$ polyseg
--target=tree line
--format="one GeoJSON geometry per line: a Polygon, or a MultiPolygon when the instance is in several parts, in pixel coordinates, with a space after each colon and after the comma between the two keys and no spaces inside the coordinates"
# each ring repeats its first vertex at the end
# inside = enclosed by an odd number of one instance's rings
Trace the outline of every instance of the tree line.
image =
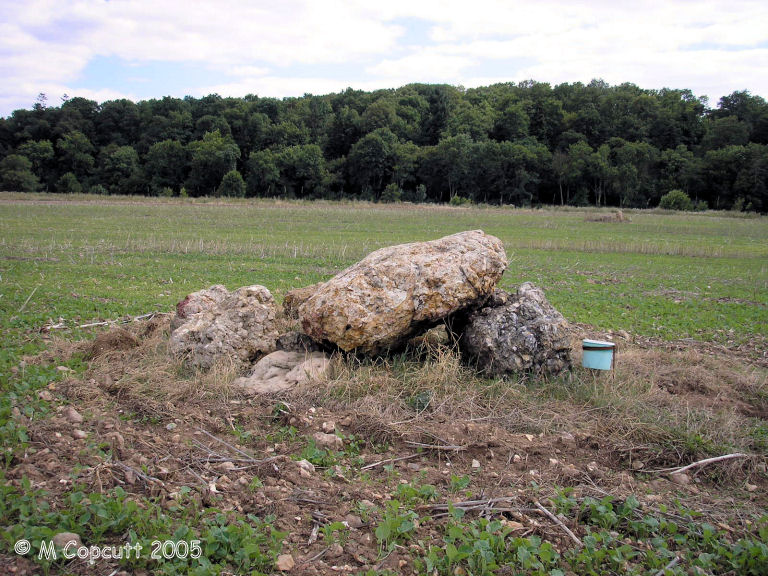
{"type": "Polygon", "coordinates": [[[544,204],[653,207],[671,190],[684,191],[698,208],[768,211],[768,102],[744,90],[722,97],[715,108],[689,90],[646,90],[629,83],[613,86],[596,79],[588,84],[506,83],[471,89],[446,85],[415,84],[370,92],[349,89],[337,94],[278,99],[262,97],[224,98],[216,94],[198,98],[164,98],[136,102],[124,99],[98,103],[78,96],[51,107],[42,93],[32,108],[18,110],[0,121],[0,188],[6,190],[104,193],[109,194],[258,196],[426,202],[477,202],[526,206],[544,204]]]}

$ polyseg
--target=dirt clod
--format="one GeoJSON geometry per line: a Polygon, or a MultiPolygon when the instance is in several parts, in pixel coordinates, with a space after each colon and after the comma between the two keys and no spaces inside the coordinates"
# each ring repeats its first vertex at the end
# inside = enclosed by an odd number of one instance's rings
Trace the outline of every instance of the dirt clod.
{"type": "Polygon", "coordinates": [[[61,532],[53,535],[52,541],[55,547],[63,549],[64,548],[71,543],[70,547],[78,548],[83,545],[81,539],[78,534],[70,532],[61,532]]]}
{"type": "Polygon", "coordinates": [[[669,477],[670,481],[676,484],[681,485],[686,485],[690,484],[690,478],[687,474],[681,473],[671,474],[669,477]]]}
{"type": "Polygon", "coordinates": [[[97,358],[111,352],[126,351],[134,348],[139,345],[139,341],[133,334],[122,328],[118,327],[98,335],[91,344],[86,352],[86,357],[92,359],[97,358]]]}
{"type": "Polygon", "coordinates": [[[336,430],[336,426],[335,422],[331,421],[325,421],[327,422],[323,422],[322,427],[323,432],[330,434],[334,432],[336,430]]]}
{"type": "Polygon", "coordinates": [[[79,424],[84,421],[83,416],[72,406],[67,406],[64,411],[64,415],[67,420],[68,421],[73,424],[79,424]]]}
{"type": "Polygon", "coordinates": [[[283,571],[288,571],[292,570],[295,566],[295,561],[292,555],[288,554],[282,554],[277,557],[276,566],[278,570],[283,571]]]}
{"type": "Polygon", "coordinates": [[[317,446],[322,448],[341,449],[343,446],[343,440],[338,436],[334,434],[329,434],[321,432],[317,432],[312,436],[317,446]]]}

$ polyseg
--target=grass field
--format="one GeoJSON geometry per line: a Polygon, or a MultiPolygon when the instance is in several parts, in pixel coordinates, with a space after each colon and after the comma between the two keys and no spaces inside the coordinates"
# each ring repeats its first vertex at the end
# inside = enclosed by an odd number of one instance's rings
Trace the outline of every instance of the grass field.
{"type": "Polygon", "coordinates": [[[291,554],[292,574],[543,575],[583,574],[608,575],[768,574],[768,541],[768,218],[726,213],[689,214],[629,211],[630,222],[595,222],[593,210],[531,210],[315,202],[175,200],[0,193],[0,435],[4,460],[0,470],[0,573],[33,574],[273,574],[291,554]],[[560,379],[486,379],[466,367],[452,348],[369,361],[335,359],[335,374],[322,385],[265,398],[248,397],[232,387],[232,369],[193,375],[167,354],[168,318],[125,324],[137,346],[94,355],[89,341],[110,329],[77,325],[171,310],[188,293],[219,282],[233,288],[254,283],[266,285],[278,299],[288,290],[326,279],[380,246],[431,239],[477,227],[503,240],[510,263],[501,284],[509,290],[525,280],[542,286],[551,302],[576,326],[573,338],[613,335],[622,347],[614,376],[599,376],[579,367],[560,379]],[[78,532],[86,545],[144,544],[144,558],[120,561],[36,560],[13,551],[20,538],[29,539],[36,554],[45,540],[64,530],[78,532]],[[152,541],[200,542],[201,558],[148,557],[152,541]],[[331,421],[344,446],[336,450],[316,445],[313,435],[331,421]],[[737,457],[688,471],[684,482],[668,469],[730,453],[737,457]]]}
{"type": "Polygon", "coordinates": [[[265,285],[279,298],[286,290],[324,280],[376,248],[397,243],[432,239],[463,230],[480,228],[503,239],[510,263],[502,283],[507,288],[528,280],[542,286],[553,303],[572,321],[668,339],[687,338],[724,342],[768,335],[768,219],[720,214],[687,214],[631,213],[631,223],[587,222],[584,211],[528,210],[317,203],[247,202],[226,203],[96,199],[25,195],[0,198],[0,272],[2,278],[0,306],[5,330],[12,320],[34,326],[59,317],[72,323],[168,310],[187,293],[218,282],[233,287],[256,283],[265,285]],[[16,313],[34,290],[21,315],[16,313]]]}

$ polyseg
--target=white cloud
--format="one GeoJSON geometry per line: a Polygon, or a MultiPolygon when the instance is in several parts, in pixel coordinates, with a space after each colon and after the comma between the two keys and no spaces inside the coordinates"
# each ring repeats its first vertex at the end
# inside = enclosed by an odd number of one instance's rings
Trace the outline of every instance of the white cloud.
{"type": "Polygon", "coordinates": [[[28,107],[38,92],[52,85],[73,85],[90,60],[97,56],[113,56],[128,61],[150,62],[159,61],[182,62],[217,68],[241,76],[268,73],[269,65],[284,67],[296,64],[346,63],[395,50],[397,37],[404,31],[398,25],[364,16],[363,11],[353,4],[336,0],[321,3],[310,0],[267,1],[231,3],[204,1],[171,0],[160,2],[141,0],[103,2],[96,0],[60,1],[47,0],[15,1],[4,3],[0,24],[0,68],[4,78],[0,91],[1,113],[8,113],[7,103],[28,107]]]}
{"type": "Polygon", "coordinates": [[[390,59],[367,69],[384,77],[395,76],[398,69],[413,80],[415,74],[442,75],[446,81],[457,81],[448,73],[452,62],[465,87],[486,83],[532,79],[553,83],[572,82],[602,78],[611,83],[632,82],[646,88],[690,88],[699,95],[710,95],[715,99],[734,90],[747,88],[757,94],[768,95],[768,59],[763,48],[749,48],[768,43],[768,4],[746,1],[733,3],[643,2],[631,5],[599,2],[577,7],[567,3],[545,2],[530,5],[508,2],[448,3],[436,18],[432,36],[438,43],[394,60],[390,59]],[[502,60],[520,63],[516,69],[499,70],[498,76],[487,71],[502,60]],[[477,74],[471,67],[471,62],[481,62],[483,73],[477,74]]]}
{"type": "MultiPolygon", "coordinates": [[[[77,81],[89,62],[97,56],[115,57],[127,62],[177,62],[215,69],[232,76],[232,82],[211,82],[210,90],[238,96],[250,92],[277,96],[334,91],[350,86],[392,87],[412,81],[466,83],[485,78],[514,81],[531,78],[552,83],[587,81],[597,76],[613,83],[629,81],[648,88],[681,87],[717,98],[734,90],[745,88],[768,97],[768,26],[768,4],[762,0],[640,0],[631,3],[620,0],[592,0],[587,4],[556,0],[525,2],[521,0],[395,0],[374,3],[367,0],[261,0],[234,2],[174,0],[159,2],[147,0],[4,0],[0,28],[0,115],[32,104],[37,93],[62,88],[82,94],[77,81]],[[397,42],[405,36],[409,18],[426,30],[423,38],[409,38],[409,46],[397,42]],[[338,80],[325,77],[321,71],[334,66],[350,75],[338,80]],[[510,70],[508,62],[523,63],[510,70]]],[[[105,83],[103,90],[120,91],[105,83]]],[[[166,94],[159,85],[157,97],[166,94]]]]}
{"type": "Polygon", "coordinates": [[[318,95],[341,92],[349,88],[370,91],[385,88],[399,87],[410,82],[405,78],[400,78],[385,80],[339,80],[320,77],[296,76],[279,76],[267,75],[267,76],[243,78],[234,82],[204,86],[197,89],[190,95],[199,96],[215,93],[222,95],[230,95],[243,96],[249,94],[255,94],[261,96],[297,97],[308,93],[318,95]]]}
{"type": "Polygon", "coordinates": [[[265,67],[249,66],[233,66],[229,71],[229,73],[235,76],[244,77],[248,77],[263,76],[267,75],[270,71],[270,69],[265,67]]]}
{"type": "Polygon", "coordinates": [[[338,62],[368,54],[375,54],[392,48],[402,29],[386,22],[363,18],[359,11],[340,1],[322,2],[294,0],[229,3],[173,0],[158,3],[145,0],[136,0],[129,2],[99,3],[98,15],[102,25],[93,35],[97,52],[142,60],[156,60],[198,61],[221,66],[237,65],[248,66],[253,60],[282,65],[298,63],[338,62]]]}
{"type": "Polygon", "coordinates": [[[452,54],[440,49],[429,48],[420,50],[399,59],[386,59],[373,66],[367,67],[366,72],[375,76],[390,78],[410,78],[425,82],[441,82],[449,78],[457,78],[463,70],[476,63],[477,59],[461,54],[452,54]]]}
{"type": "Polygon", "coordinates": [[[233,82],[200,87],[194,95],[199,96],[214,93],[222,95],[234,95],[243,96],[247,94],[256,94],[260,96],[266,96],[279,95],[283,97],[301,96],[306,93],[323,94],[342,91],[347,87],[344,82],[320,77],[281,77],[268,75],[264,76],[242,78],[233,82]]]}

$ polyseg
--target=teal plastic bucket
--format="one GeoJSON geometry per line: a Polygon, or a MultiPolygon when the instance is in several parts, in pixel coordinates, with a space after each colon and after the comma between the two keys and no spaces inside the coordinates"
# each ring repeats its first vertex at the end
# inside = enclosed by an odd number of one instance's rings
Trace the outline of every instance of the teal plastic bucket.
{"type": "Polygon", "coordinates": [[[583,350],[582,367],[600,370],[611,370],[613,366],[616,343],[611,342],[583,339],[583,350]]]}

